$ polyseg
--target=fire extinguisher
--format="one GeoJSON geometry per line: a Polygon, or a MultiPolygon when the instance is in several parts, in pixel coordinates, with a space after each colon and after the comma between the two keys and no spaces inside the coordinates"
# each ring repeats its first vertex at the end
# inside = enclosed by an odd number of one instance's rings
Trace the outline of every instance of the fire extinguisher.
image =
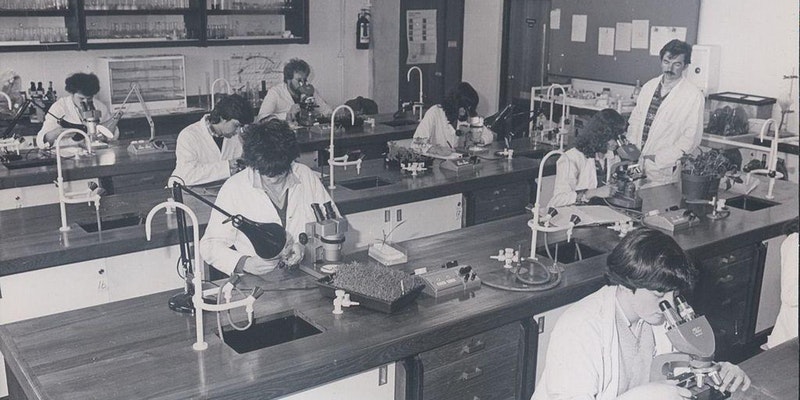
{"type": "Polygon", "coordinates": [[[370,15],[368,9],[362,9],[359,13],[357,21],[356,38],[356,49],[368,49],[370,40],[370,24],[369,17],[370,15]]]}

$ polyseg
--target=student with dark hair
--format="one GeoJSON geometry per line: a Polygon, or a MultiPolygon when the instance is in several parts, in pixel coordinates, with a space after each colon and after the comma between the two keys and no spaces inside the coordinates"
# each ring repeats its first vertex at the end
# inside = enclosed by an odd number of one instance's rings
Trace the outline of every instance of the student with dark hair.
{"type": "Polygon", "coordinates": [[[558,160],[553,196],[548,203],[548,207],[558,207],[587,201],[594,197],[608,197],[610,193],[607,184],[610,167],[619,160],[613,153],[616,148],[616,140],[619,135],[624,135],[627,123],[623,117],[613,109],[604,109],[594,115],[580,135],[576,139],[575,147],[566,151],[558,160]]]}
{"type": "MultiPolygon", "coordinates": [[[[84,115],[85,107],[93,107],[100,112],[100,119],[99,124],[108,129],[113,135],[115,141],[119,136],[117,124],[121,116],[120,112],[111,114],[107,106],[93,97],[100,91],[99,79],[94,73],[75,73],[65,79],[65,89],[70,95],[62,97],[52,104],[45,116],[43,125],[37,135],[36,141],[39,148],[46,148],[52,146],[59,135],[65,130],[73,126],[87,132],[86,121],[84,115]]],[[[91,140],[107,141],[106,136],[98,135],[91,140]]]]}
{"type": "Polygon", "coordinates": [[[419,138],[427,140],[437,154],[442,152],[449,154],[455,147],[463,147],[469,144],[487,145],[494,141],[495,135],[490,129],[486,128],[471,129],[468,121],[472,117],[477,117],[477,107],[479,103],[479,96],[473,87],[468,82],[462,82],[450,91],[441,104],[434,105],[426,111],[414,134],[415,139],[419,138]]]}
{"type": "Polygon", "coordinates": [[[181,131],[177,139],[176,154],[176,167],[171,176],[180,178],[185,185],[194,185],[226,179],[238,171],[237,159],[242,156],[242,143],[238,134],[244,126],[253,122],[253,111],[248,101],[238,95],[232,95],[222,98],[210,113],[205,115],[197,122],[188,126],[181,131]]]}
{"type": "MultiPolygon", "coordinates": [[[[694,286],[698,273],[687,255],[671,236],[653,229],[639,228],[626,235],[608,256],[606,274],[608,285],[573,304],[561,315],[554,327],[547,351],[544,371],[531,400],[564,399],[647,399],[654,400],[691,398],[691,392],[671,382],[664,381],[650,382],[651,363],[655,355],[672,351],[670,341],[665,337],[664,316],[659,307],[661,300],[673,300],[674,295],[687,292],[694,286]]],[[[751,381],[740,368],[723,361],[720,365],[721,391],[747,390],[751,381]]]]}
{"type": "Polygon", "coordinates": [[[315,112],[320,115],[330,115],[332,110],[319,93],[308,81],[311,70],[307,62],[296,58],[288,61],[285,65],[283,71],[283,83],[270,88],[265,97],[259,110],[257,120],[261,121],[270,118],[277,118],[291,122],[295,121],[301,109],[300,104],[306,101],[308,97],[313,97],[313,102],[316,106],[315,112]]]}
{"type": "Polygon", "coordinates": [[[676,166],[678,161],[683,154],[690,153],[700,145],[703,129],[703,114],[705,97],[701,91],[683,75],[691,62],[692,46],[687,43],[676,39],[667,43],[660,51],[660,59],[662,74],[652,79],[643,85],[635,107],[629,119],[628,140],[642,149],[641,162],[646,175],[645,184],[651,186],[668,184],[677,181],[680,171],[676,166]]]}
{"type": "MultiPolygon", "coordinates": [[[[239,214],[255,222],[280,224],[287,231],[287,238],[294,239],[288,246],[290,250],[284,260],[288,265],[298,264],[303,257],[304,247],[297,241],[300,233],[305,232],[306,223],[316,221],[311,203],[323,204],[332,200],[319,178],[306,166],[294,160],[300,155],[296,136],[285,121],[274,119],[248,126],[243,135],[244,151],[242,161],[247,167],[226,181],[220,190],[215,204],[233,215],[239,214]]],[[[200,245],[201,254],[205,261],[226,274],[245,272],[256,274],[263,274],[275,268],[279,260],[259,258],[248,238],[226,221],[226,217],[217,211],[213,211],[200,245]]],[[[334,210],[339,214],[334,204],[334,210]]]]}

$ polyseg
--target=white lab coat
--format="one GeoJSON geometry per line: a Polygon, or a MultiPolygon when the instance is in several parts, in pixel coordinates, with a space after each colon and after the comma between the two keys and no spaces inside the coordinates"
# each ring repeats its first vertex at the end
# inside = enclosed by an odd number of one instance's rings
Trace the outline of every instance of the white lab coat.
{"type": "MultiPolygon", "coordinates": [[[[286,81],[269,89],[263,101],[258,113],[256,120],[257,121],[273,116],[285,120],[289,110],[295,103],[286,81]]],[[[324,100],[317,89],[315,88],[314,98],[318,107],[317,111],[323,115],[331,115],[332,109],[324,100]]]]}
{"type": "MultiPolygon", "coordinates": [[[[595,158],[586,156],[575,147],[566,151],[558,160],[556,168],[556,174],[553,195],[548,203],[548,207],[559,207],[574,204],[577,199],[577,191],[581,190],[596,189],[598,186],[595,162],[595,158]]],[[[611,152],[609,152],[603,162],[606,162],[606,170],[610,172],[611,168],[620,159],[611,152]]]]}
{"type": "MultiPolygon", "coordinates": [[[[252,168],[247,168],[228,179],[223,185],[217,197],[215,204],[232,215],[239,214],[256,222],[281,224],[279,214],[269,197],[261,187],[260,174],[252,168]]],[[[231,274],[242,256],[257,256],[253,247],[248,238],[229,223],[222,223],[227,218],[217,211],[213,211],[200,244],[201,255],[205,261],[224,273],[231,274]]],[[[300,233],[305,232],[305,223],[317,221],[310,204],[313,203],[324,204],[332,199],[316,174],[308,166],[295,162],[292,165],[292,173],[300,182],[289,188],[285,230],[297,242],[300,233]]],[[[334,203],[334,208],[339,216],[338,210],[334,203]]]]}
{"type": "Polygon", "coordinates": [[[171,175],[180,177],[185,185],[195,185],[230,178],[229,160],[234,160],[242,156],[242,143],[239,135],[223,139],[222,150],[218,148],[207,125],[207,119],[210,115],[205,115],[201,120],[188,126],[181,131],[177,139],[176,152],[176,168],[171,175]]]}
{"type": "MultiPolygon", "coordinates": [[[[680,157],[686,153],[690,153],[698,147],[702,139],[703,127],[704,96],[698,88],[686,78],[682,78],[662,102],[651,125],[647,141],[642,149],[642,159],[649,155],[655,155],[655,162],[648,159],[642,162],[647,179],[645,183],[652,186],[672,183],[678,181],[680,174],[680,168],[674,168],[680,157]]],[[[627,135],[628,140],[641,148],[642,135],[647,112],[654,93],[662,77],[660,76],[649,81],[642,87],[637,104],[630,117],[627,135]]]]}
{"type": "MultiPolygon", "coordinates": [[[[456,130],[448,120],[444,111],[441,105],[434,105],[426,111],[424,116],[417,127],[413,137],[427,139],[431,145],[437,145],[448,148],[454,148],[459,146],[459,139],[456,134],[456,130]]],[[[490,144],[494,139],[494,135],[490,129],[484,127],[482,135],[483,144],[490,144]]]]}
{"type": "MultiPolygon", "coordinates": [[[[38,133],[36,139],[37,146],[42,149],[50,147],[44,140],[45,134],[57,128],[60,128],[56,117],[61,118],[68,122],[75,124],[85,124],[81,111],[74,103],[71,96],[66,96],[60,98],[53,103],[45,116],[42,127],[38,133]]],[[[95,109],[101,112],[100,121],[104,122],[113,116],[106,105],[98,100],[94,99],[93,102],[95,109]]],[[[66,140],[61,145],[69,144],[66,140]]]]}
{"type": "MultiPolygon", "coordinates": [[[[557,321],[552,331],[548,348],[538,350],[547,352],[545,368],[531,400],[614,400],[618,395],[620,372],[620,351],[616,320],[616,294],[617,286],[605,286],[569,307],[557,321]]],[[[671,346],[662,326],[653,326],[657,355],[671,351],[671,346]]]]}
{"type": "Polygon", "coordinates": [[[781,245],[781,272],[780,279],[781,285],[780,292],[781,304],[774,328],[767,341],[767,346],[771,348],[798,336],[798,233],[793,233],[786,238],[781,245]]]}

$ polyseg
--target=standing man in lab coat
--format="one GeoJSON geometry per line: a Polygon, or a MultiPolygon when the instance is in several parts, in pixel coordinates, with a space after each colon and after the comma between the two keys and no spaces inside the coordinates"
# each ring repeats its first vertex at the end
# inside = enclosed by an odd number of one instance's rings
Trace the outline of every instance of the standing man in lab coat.
{"type": "Polygon", "coordinates": [[[692,152],[701,142],[703,127],[704,96],[700,90],[682,75],[691,61],[692,46],[687,43],[676,39],[669,42],[660,51],[662,75],[647,82],[642,88],[636,106],[629,119],[628,140],[642,149],[642,164],[647,177],[645,183],[649,186],[669,184],[678,180],[680,172],[677,162],[683,154],[692,152]]]}
{"type": "Polygon", "coordinates": [[[332,114],[332,109],[308,81],[311,70],[307,62],[296,58],[288,61],[285,65],[283,71],[284,82],[269,89],[259,110],[258,117],[259,121],[270,118],[276,118],[285,120],[291,124],[297,120],[297,116],[301,109],[300,104],[307,101],[308,97],[312,97],[316,108],[315,112],[320,115],[328,115],[332,114]]]}
{"type": "Polygon", "coordinates": [[[239,171],[237,161],[242,155],[242,143],[239,135],[244,125],[253,123],[253,111],[248,101],[238,95],[230,95],[219,101],[210,114],[204,115],[200,121],[190,125],[181,131],[177,139],[176,156],[176,167],[170,179],[179,179],[184,185],[196,185],[226,179],[239,171]]]}
{"type": "MultiPolygon", "coordinates": [[[[608,256],[606,275],[608,285],[573,304],[563,313],[554,326],[547,352],[544,371],[531,400],[591,399],[598,400],[626,399],[671,400],[693,398],[690,390],[662,379],[650,380],[651,367],[654,356],[672,351],[664,326],[665,318],[659,307],[660,301],[667,300],[672,304],[675,293],[692,289],[698,273],[692,265],[688,256],[671,236],[653,229],[641,228],[631,232],[621,240],[608,256]]],[[[727,362],[721,362],[719,373],[722,383],[718,389],[722,391],[748,390],[750,379],[739,367],[727,362]]]]}

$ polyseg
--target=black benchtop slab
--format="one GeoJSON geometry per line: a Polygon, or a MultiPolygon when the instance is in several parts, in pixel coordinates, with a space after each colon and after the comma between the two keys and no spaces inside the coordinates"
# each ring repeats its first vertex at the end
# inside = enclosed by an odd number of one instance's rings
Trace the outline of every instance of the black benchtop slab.
{"type": "MultiPolygon", "coordinates": [[[[194,340],[193,318],[169,312],[165,305],[172,291],[0,326],[0,347],[14,376],[22,381],[21,387],[30,398],[76,399],[117,397],[124,398],[274,398],[398,360],[578,300],[603,285],[604,255],[567,265],[562,284],[553,290],[537,293],[504,292],[484,286],[473,295],[437,301],[422,297],[409,307],[391,316],[357,307],[347,308],[342,316],[331,315],[332,303],[316,291],[268,292],[255,303],[255,316],[262,317],[293,310],[324,329],[322,334],[241,355],[228,348],[211,332],[215,322],[208,313],[204,323],[209,349],[199,353],[190,348],[194,340]]],[[[452,259],[475,267],[484,276],[500,270],[500,263],[487,259],[499,250],[531,239],[526,216],[518,216],[402,243],[408,251],[409,263],[401,268],[407,271],[420,266],[435,266],[452,259]]],[[[675,234],[675,238],[686,249],[695,254],[708,247],[732,242],[736,247],[765,239],[775,228],[797,215],[797,185],[785,182],[776,183],[776,200],[783,204],[748,214],[734,210],[727,220],[706,222],[693,229],[675,234]]],[[[602,227],[575,229],[576,239],[602,251],[609,251],[619,239],[614,231],[602,227]]],[[[666,186],[641,191],[646,203],[656,207],[671,205],[676,187],[666,186]]],[[[292,285],[304,278],[289,278],[285,284],[292,285]]],[[[753,195],[761,196],[762,184],[753,195]]]]}
{"type": "MultiPolygon", "coordinates": [[[[94,208],[81,204],[67,206],[67,220],[73,228],[69,233],[58,232],[61,223],[58,203],[13,210],[0,211],[0,271],[2,276],[59,265],[173,245],[178,243],[174,219],[160,216],[153,221],[153,240],[145,241],[143,225],[109,230],[101,234],[85,232],[75,224],[81,222],[92,223],[96,218],[94,208]]],[[[457,174],[434,167],[430,174],[416,177],[404,176],[397,170],[385,170],[382,160],[364,160],[360,177],[354,167],[338,168],[335,173],[337,183],[347,179],[369,176],[379,176],[396,183],[378,188],[355,191],[339,186],[331,192],[341,212],[346,215],[352,213],[434,198],[497,185],[503,183],[532,181],[537,173],[538,161],[522,157],[510,161],[504,160],[482,162],[472,172],[457,174]]],[[[133,213],[145,216],[153,206],[171,197],[168,190],[149,190],[101,197],[101,219],[133,213]]],[[[184,199],[196,213],[204,228],[211,209],[185,194],[184,199]]],[[[215,195],[215,190],[199,189],[199,193],[208,193],[211,201],[215,195]]]]}

